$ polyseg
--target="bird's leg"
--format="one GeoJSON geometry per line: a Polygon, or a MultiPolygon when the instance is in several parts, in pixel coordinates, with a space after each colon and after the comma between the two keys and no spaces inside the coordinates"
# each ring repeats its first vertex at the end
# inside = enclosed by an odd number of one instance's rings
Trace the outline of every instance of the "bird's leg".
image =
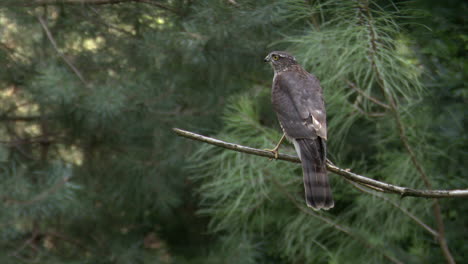
{"type": "Polygon", "coordinates": [[[273,153],[274,153],[275,157],[276,160],[278,157],[278,152],[279,154],[278,150],[280,146],[284,140],[285,139],[285,135],[283,132],[283,135],[277,144],[273,149],[266,149],[264,150],[269,151],[273,153]]]}

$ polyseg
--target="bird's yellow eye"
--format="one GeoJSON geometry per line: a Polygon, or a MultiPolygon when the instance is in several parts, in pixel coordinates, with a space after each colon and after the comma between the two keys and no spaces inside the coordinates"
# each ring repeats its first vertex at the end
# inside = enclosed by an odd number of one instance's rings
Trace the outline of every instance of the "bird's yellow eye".
{"type": "Polygon", "coordinates": [[[279,56],[277,55],[272,55],[272,59],[276,61],[279,60],[279,56]]]}

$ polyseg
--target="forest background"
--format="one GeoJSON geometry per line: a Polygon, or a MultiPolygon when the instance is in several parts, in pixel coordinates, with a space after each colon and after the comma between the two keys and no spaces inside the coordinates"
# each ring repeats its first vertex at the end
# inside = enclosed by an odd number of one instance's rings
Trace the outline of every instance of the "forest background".
{"type": "MultiPolygon", "coordinates": [[[[468,256],[468,205],[465,198],[432,199],[384,193],[349,181],[330,172],[336,207],[329,211],[316,212],[305,207],[300,168],[297,164],[239,153],[179,137],[171,129],[177,127],[256,148],[271,148],[282,135],[269,101],[272,69],[262,61],[271,50],[287,50],[293,53],[301,64],[320,79],[325,92],[329,124],[328,157],[338,166],[380,181],[417,189],[464,189],[468,188],[467,58],[468,39],[467,22],[468,4],[464,1],[399,1],[205,0],[1,0],[0,8],[0,263],[448,263],[463,262],[468,256]]],[[[286,144],[279,150],[283,153],[295,154],[291,145],[286,144]]]]}

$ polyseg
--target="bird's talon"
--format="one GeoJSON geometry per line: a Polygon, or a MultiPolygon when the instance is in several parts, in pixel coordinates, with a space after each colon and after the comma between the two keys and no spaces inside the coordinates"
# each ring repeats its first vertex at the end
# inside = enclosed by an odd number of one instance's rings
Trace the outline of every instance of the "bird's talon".
{"type": "MultiPolygon", "coordinates": [[[[277,158],[278,160],[278,156],[279,154],[278,149],[263,149],[266,151],[272,152],[274,155],[276,160],[277,158]]],[[[272,158],[268,159],[271,160],[272,160],[272,158]]]]}

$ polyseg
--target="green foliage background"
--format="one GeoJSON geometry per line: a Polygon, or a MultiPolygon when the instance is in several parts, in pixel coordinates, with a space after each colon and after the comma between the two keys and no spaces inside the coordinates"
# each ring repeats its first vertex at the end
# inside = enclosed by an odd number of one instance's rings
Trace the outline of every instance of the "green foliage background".
{"type": "MultiPolygon", "coordinates": [[[[95,0],[72,1],[19,1],[0,2],[0,263],[407,263],[446,263],[437,239],[415,219],[438,231],[432,208],[433,200],[409,197],[403,198],[358,187],[330,173],[336,207],[328,212],[313,212],[304,206],[300,166],[224,150],[210,145],[178,138],[170,128],[177,127],[257,148],[269,148],[282,136],[269,101],[272,70],[261,59],[272,50],[287,50],[293,53],[305,68],[319,77],[325,92],[329,126],[329,158],[339,166],[376,179],[411,188],[426,188],[400,136],[398,119],[417,158],[435,189],[459,189],[468,187],[467,61],[467,4],[462,1],[358,1],[184,0],[106,1],[98,5],[95,0]],[[396,106],[395,112],[390,107],[393,99],[396,106]],[[377,105],[369,96],[383,103],[377,105]]],[[[462,263],[468,251],[467,204],[465,199],[440,199],[448,247],[456,262],[462,263]]],[[[294,155],[293,148],[286,143],[280,151],[294,155]]]]}

